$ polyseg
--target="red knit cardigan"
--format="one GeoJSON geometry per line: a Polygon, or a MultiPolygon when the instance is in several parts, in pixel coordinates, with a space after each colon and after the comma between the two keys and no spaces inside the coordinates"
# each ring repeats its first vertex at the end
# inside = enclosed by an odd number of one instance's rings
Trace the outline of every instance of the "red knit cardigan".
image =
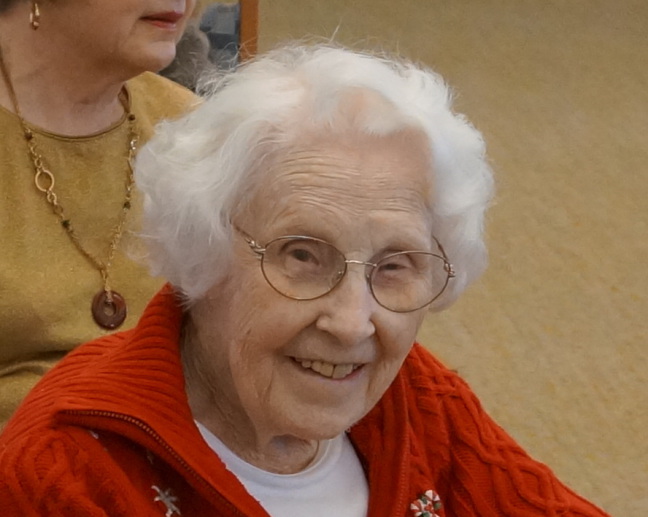
{"type": "MultiPolygon", "coordinates": [[[[178,345],[182,314],[170,289],[165,287],[151,302],[136,329],[92,341],[67,356],[36,386],[0,437],[0,515],[4,517],[59,516],[87,517],[204,516],[268,516],[204,441],[194,423],[185,394],[178,345]]],[[[547,467],[531,459],[484,411],[466,384],[421,347],[415,344],[397,377],[375,408],[348,432],[369,480],[369,517],[603,516],[607,515],[562,485],[547,467]]]]}

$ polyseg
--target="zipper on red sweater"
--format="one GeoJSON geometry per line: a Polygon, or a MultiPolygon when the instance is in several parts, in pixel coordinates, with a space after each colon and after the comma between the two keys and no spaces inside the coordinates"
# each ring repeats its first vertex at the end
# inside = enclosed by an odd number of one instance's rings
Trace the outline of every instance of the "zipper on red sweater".
{"type": "Polygon", "coordinates": [[[149,426],[140,420],[129,415],[114,412],[95,410],[65,410],[60,413],[77,417],[80,423],[89,428],[95,427],[84,422],[84,417],[97,418],[107,418],[125,422],[136,427],[152,439],[167,452],[170,457],[197,481],[204,486],[220,501],[230,508],[234,515],[245,517],[245,515],[208,482],[194,469],[164,440],[149,426]]]}

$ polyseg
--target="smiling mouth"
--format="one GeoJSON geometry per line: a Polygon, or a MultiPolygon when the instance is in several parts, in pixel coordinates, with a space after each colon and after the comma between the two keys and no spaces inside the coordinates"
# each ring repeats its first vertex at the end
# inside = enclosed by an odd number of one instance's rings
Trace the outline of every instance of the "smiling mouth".
{"type": "Polygon", "coordinates": [[[348,376],[364,365],[361,364],[348,363],[342,364],[336,364],[315,360],[316,361],[294,358],[292,359],[303,368],[314,372],[322,376],[332,379],[342,379],[348,376]]]}

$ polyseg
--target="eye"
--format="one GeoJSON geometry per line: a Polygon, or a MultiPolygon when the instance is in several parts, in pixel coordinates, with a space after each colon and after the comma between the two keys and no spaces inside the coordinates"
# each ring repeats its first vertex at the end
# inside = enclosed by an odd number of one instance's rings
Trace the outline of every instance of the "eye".
{"type": "Polygon", "coordinates": [[[396,270],[404,268],[412,267],[412,258],[406,253],[396,253],[387,256],[381,259],[378,263],[379,267],[384,270],[396,270]]]}
{"type": "Polygon", "coordinates": [[[275,273],[292,282],[318,282],[322,280],[330,283],[332,277],[340,270],[344,270],[344,258],[338,250],[330,244],[314,238],[304,237],[284,237],[271,242],[266,247],[265,263],[266,272],[271,270],[271,275],[275,273]]]}
{"type": "Polygon", "coordinates": [[[335,267],[335,253],[331,246],[319,240],[304,238],[298,239],[292,238],[275,241],[269,250],[272,262],[285,277],[295,280],[308,281],[326,276],[330,273],[331,269],[335,267]]]}
{"type": "Polygon", "coordinates": [[[407,267],[407,265],[403,264],[402,260],[393,259],[389,259],[389,260],[379,263],[379,267],[381,271],[385,272],[390,271],[396,271],[407,267]]]}
{"type": "Polygon", "coordinates": [[[373,274],[373,281],[375,285],[387,288],[391,286],[396,287],[423,281],[427,283],[431,280],[435,264],[435,257],[427,253],[419,252],[402,252],[386,256],[378,262],[373,274]]]}
{"type": "Polygon", "coordinates": [[[309,263],[315,266],[320,263],[320,254],[315,243],[306,241],[291,241],[284,246],[281,253],[284,257],[286,261],[295,261],[306,264],[309,263]]]}
{"type": "Polygon", "coordinates": [[[377,263],[376,270],[374,274],[378,279],[388,280],[389,279],[397,279],[409,274],[410,274],[413,266],[411,258],[406,254],[399,253],[387,256],[382,259],[377,263]]]}

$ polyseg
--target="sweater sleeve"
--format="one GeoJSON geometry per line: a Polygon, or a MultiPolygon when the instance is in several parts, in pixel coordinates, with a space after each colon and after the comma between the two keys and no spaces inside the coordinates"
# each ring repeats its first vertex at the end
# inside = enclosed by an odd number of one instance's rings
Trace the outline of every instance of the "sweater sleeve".
{"type": "Polygon", "coordinates": [[[434,372],[434,397],[439,399],[441,406],[440,414],[450,442],[450,463],[446,472],[448,491],[444,503],[447,515],[490,517],[509,516],[523,517],[540,516],[585,517],[603,517],[607,514],[582,498],[559,481],[547,466],[533,459],[498,425],[491,419],[467,384],[453,372],[445,368],[424,349],[419,349],[417,353],[424,372],[434,372]],[[440,384],[445,385],[443,390],[437,389],[440,384]]]}
{"type": "Polygon", "coordinates": [[[100,455],[101,447],[90,443],[93,439],[87,431],[88,439],[63,432],[49,431],[43,436],[18,440],[0,452],[0,514],[4,517],[52,517],[56,516],[93,517],[104,517],[128,514],[122,506],[122,498],[111,489],[115,486],[111,472],[94,459],[100,455]]]}

